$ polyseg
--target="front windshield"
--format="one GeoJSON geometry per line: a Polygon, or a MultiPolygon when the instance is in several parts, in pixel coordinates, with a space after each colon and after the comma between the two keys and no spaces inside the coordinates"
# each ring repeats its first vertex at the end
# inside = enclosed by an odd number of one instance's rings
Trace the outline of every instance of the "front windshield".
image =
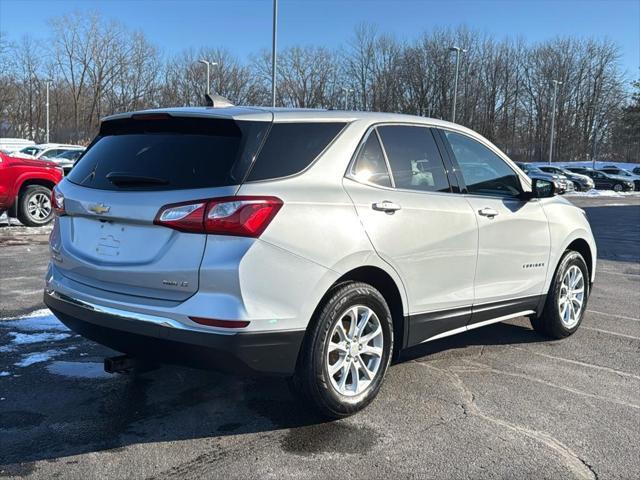
{"type": "Polygon", "coordinates": [[[20,150],[20,153],[24,153],[25,154],[34,156],[36,155],[43,150],[36,147],[30,146],[28,147],[26,147],[20,150]]]}

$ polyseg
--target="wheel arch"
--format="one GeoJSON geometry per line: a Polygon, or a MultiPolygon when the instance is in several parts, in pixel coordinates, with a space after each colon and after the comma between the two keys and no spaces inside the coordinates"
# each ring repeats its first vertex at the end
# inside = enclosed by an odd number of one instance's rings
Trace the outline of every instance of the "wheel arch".
{"type": "Polygon", "coordinates": [[[56,184],[56,183],[50,180],[42,178],[28,178],[23,181],[20,186],[17,193],[18,199],[27,187],[35,185],[39,185],[47,188],[50,190],[52,190],[56,184]]]}
{"type": "Polygon", "coordinates": [[[386,300],[392,315],[394,339],[394,350],[393,355],[395,360],[408,339],[408,323],[405,318],[405,310],[401,288],[390,274],[380,267],[371,265],[366,265],[351,269],[340,276],[330,287],[323,296],[316,309],[315,315],[320,307],[332,292],[341,285],[350,281],[367,283],[378,290],[386,300]]]}
{"type": "Polygon", "coordinates": [[[577,238],[570,243],[566,246],[565,250],[573,250],[581,254],[585,261],[587,265],[588,272],[590,281],[593,281],[594,268],[593,257],[593,253],[591,250],[591,248],[586,240],[582,238],[577,238]]]}

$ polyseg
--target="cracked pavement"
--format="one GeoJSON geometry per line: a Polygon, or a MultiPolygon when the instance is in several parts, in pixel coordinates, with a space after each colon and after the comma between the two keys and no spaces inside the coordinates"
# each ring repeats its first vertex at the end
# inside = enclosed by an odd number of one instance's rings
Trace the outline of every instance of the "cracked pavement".
{"type": "MultiPolygon", "coordinates": [[[[320,422],[291,397],[283,380],[239,378],[173,366],[130,376],[110,376],[100,372],[100,361],[114,352],[77,337],[50,330],[41,342],[15,344],[16,338],[29,338],[33,331],[18,337],[13,323],[0,321],[0,477],[19,478],[296,478],[561,478],[574,479],[638,478],[640,460],[640,199],[579,198],[574,201],[587,210],[599,248],[598,276],[582,326],[574,336],[561,341],[547,341],[533,332],[526,319],[517,319],[423,345],[407,352],[389,371],[378,399],[362,413],[337,422],[320,422]],[[23,362],[44,353],[45,359],[20,368],[14,364],[23,362]]],[[[0,317],[14,317],[42,308],[40,288],[47,259],[46,234],[0,226],[0,317]]]]}

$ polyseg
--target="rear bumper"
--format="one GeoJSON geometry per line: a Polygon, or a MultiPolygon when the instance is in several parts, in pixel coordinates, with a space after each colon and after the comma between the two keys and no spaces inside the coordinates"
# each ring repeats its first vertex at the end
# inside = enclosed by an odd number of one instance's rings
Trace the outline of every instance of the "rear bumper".
{"type": "Polygon", "coordinates": [[[230,333],[226,334],[198,329],[186,328],[169,319],[102,307],[69,297],[53,290],[45,290],[44,302],[61,322],[72,330],[89,339],[118,351],[140,358],[150,359],[162,363],[180,364],[198,368],[204,368],[249,375],[290,375],[294,372],[299,351],[305,330],[291,330],[230,333]]]}

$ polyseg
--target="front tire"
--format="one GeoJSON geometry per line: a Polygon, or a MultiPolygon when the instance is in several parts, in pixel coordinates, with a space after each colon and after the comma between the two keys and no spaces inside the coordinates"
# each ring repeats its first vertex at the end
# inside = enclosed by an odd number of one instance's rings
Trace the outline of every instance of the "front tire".
{"type": "Polygon", "coordinates": [[[587,265],[581,254],[575,251],[567,250],[562,258],[558,266],[548,293],[542,315],[531,318],[531,324],[535,331],[547,337],[557,339],[565,338],[575,333],[582,321],[586,309],[590,285],[587,265]]]}
{"type": "Polygon", "coordinates": [[[615,192],[622,192],[623,190],[624,189],[622,184],[615,184],[613,188],[615,192]]]}
{"type": "Polygon", "coordinates": [[[320,306],[305,339],[299,363],[292,384],[313,406],[323,416],[329,418],[342,418],[353,414],[366,407],[377,396],[390,361],[393,348],[393,328],[390,310],[383,296],[373,286],[359,282],[348,282],[337,287],[320,306]]]}
{"type": "Polygon", "coordinates": [[[51,203],[51,190],[44,186],[40,185],[28,185],[21,193],[18,200],[18,207],[17,216],[20,222],[27,226],[37,227],[48,224],[53,219],[53,211],[51,203]]]}

